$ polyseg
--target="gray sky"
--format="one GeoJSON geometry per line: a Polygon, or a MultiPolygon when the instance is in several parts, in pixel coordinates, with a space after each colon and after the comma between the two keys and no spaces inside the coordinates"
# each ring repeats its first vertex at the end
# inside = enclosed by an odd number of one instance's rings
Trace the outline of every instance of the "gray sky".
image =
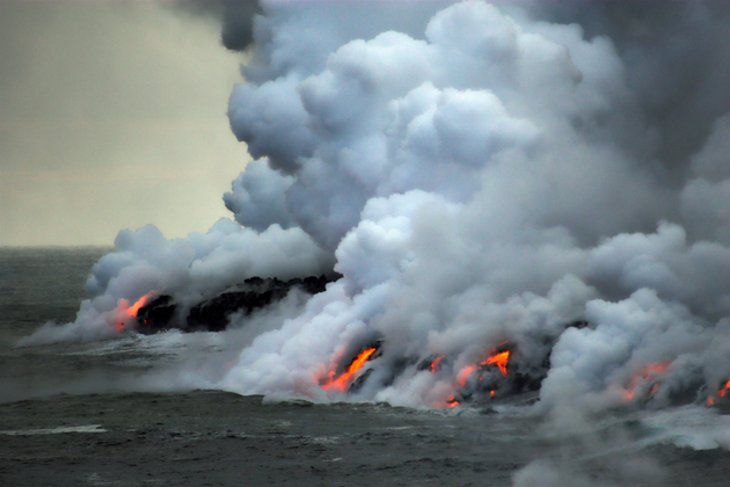
{"type": "Polygon", "coordinates": [[[236,141],[229,128],[226,113],[228,96],[233,84],[240,80],[241,54],[229,52],[220,45],[220,26],[213,18],[188,15],[172,8],[169,3],[147,1],[77,0],[0,0],[0,245],[60,245],[111,244],[119,229],[155,223],[169,238],[208,228],[217,218],[228,214],[220,198],[247,161],[245,146],[236,141]]]}

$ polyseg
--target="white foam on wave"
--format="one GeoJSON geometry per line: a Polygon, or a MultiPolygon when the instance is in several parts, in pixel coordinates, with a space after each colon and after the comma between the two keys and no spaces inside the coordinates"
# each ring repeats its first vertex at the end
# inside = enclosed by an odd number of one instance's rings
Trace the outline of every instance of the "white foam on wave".
{"type": "Polygon", "coordinates": [[[179,355],[191,350],[219,351],[223,349],[226,341],[223,334],[211,332],[184,333],[176,330],[172,330],[152,335],[140,335],[136,334],[122,337],[118,339],[90,343],[80,350],[74,350],[64,354],[69,355],[96,356],[119,354],[123,354],[128,352],[172,355],[179,355]]]}
{"type": "Polygon", "coordinates": [[[82,433],[104,433],[108,431],[99,424],[92,424],[90,425],[66,426],[51,428],[45,428],[21,430],[6,430],[0,431],[0,435],[15,436],[51,435],[55,434],[82,433]]]}
{"type": "Polygon", "coordinates": [[[690,448],[694,450],[706,450],[722,448],[730,450],[730,415],[721,415],[717,410],[696,405],[690,405],[682,407],[649,412],[642,418],[641,423],[655,431],[647,440],[647,444],[670,444],[682,448],[690,448]]]}

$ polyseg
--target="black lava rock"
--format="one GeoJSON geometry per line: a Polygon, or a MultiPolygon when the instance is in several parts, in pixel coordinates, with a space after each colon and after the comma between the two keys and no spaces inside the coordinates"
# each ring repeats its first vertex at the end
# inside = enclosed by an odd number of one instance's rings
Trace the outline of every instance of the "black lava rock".
{"type": "Polygon", "coordinates": [[[275,278],[252,277],[245,280],[242,284],[232,287],[217,295],[206,299],[192,306],[184,319],[177,316],[178,306],[173,296],[165,294],[157,296],[139,310],[137,317],[138,325],[137,330],[141,333],[149,334],[168,329],[179,329],[185,331],[221,331],[227,327],[231,316],[235,313],[249,314],[283,299],[291,290],[296,288],[308,294],[316,294],[323,291],[328,283],[338,279],[341,275],[335,274],[331,276],[322,275],[291,279],[286,281],[275,278]]]}

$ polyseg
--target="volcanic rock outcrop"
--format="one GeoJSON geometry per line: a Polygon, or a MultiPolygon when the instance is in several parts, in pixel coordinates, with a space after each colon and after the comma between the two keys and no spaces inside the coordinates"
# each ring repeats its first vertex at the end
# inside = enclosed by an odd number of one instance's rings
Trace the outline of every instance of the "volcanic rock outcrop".
{"type": "Polygon", "coordinates": [[[316,294],[323,291],[328,283],[340,276],[319,275],[292,279],[285,281],[275,278],[253,277],[245,280],[242,284],[228,289],[221,293],[190,306],[187,312],[171,295],[163,294],[156,297],[140,308],[136,316],[138,323],[137,331],[144,334],[150,334],[169,329],[179,329],[185,331],[221,331],[227,327],[231,316],[235,313],[241,313],[245,315],[266,307],[285,298],[294,288],[309,294],[316,294]]]}

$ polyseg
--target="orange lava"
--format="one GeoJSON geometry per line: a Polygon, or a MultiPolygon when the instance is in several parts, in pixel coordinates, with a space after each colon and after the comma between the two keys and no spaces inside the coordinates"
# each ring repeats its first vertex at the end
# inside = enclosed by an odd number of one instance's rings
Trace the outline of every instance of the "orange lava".
{"type": "MultiPolygon", "coordinates": [[[[641,382],[652,380],[664,374],[672,363],[669,361],[662,362],[650,363],[639,373],[634,375],[631,379],[627,388],[624,392],[624,398],[628,401],[633,401],[636,395],[636,389],[641,382]]],[[[653,383],[649,391],[649,396],[655,395],[659,389],[659,383],[653,383]]]]}
{"type": "MultiPolygon", "coordinates": [[[[482,361],[478,363],[469,364],[461,368],[458,372],[456,378],[458,385],[462,388],[466,386],[468,380],[475,371],[481,366],[496,365],[503,377],[507,377],[508,373],[507,367],[511,352],[508,350],[498,352],[494,352],[482,361]]],[[[494,397],[496,395],[496,391],[490,389],[490,397],[494,397]]]]}
{"type": "MultiPolygon", "coordinates": [[[[730,389],[730,378],[717,390],[717,396],[723,398],[727,396],[730,389]]],[[[716,398],[714,394],[712,394],[707,397],[706,402],[706,406],[710,407],[714,406],[716,402],[716,398]]]]}
{"type": "Polygon", "coordinates": [[[335,378],[335,372],[331,371],[327,382],[321,385],[323,389],[328,390],[333,388],[339,391],[345,392],[350,383],[352,378],[357,371],[361,369],[368,360],[378,349],[374,347],[368,347],[361,351],[347,367],[345,371],[337,377],[335,378]]]}
{"type": "Polygon", "coordinates": [[[728,391],[729,389],[730,391],[730,378],[718,391],[718,395],[721,397],[725,397],[728,391]]]}
{"type": "Polygon", "coordinates": [[[430,363],[429,368],[431,372],[435,374],[437,372],[440,362],[444,359],[444,355],[439,355],[430,363]]]}
{"type": "Polygon", "coordinates": [[[668,369],[672,362],[666,361],[667,362],[651,363],[642,371],[642,376],[647,379],[649,375],[653,375],[662,374],[668,369]]]}
{"type": "MultiPolygon", "coordinates": [[[[464,388],[472,375],[482,367],[489,366],[496,366],[503,377],[507,377],[508,373],[508,364],[511,354],[511,350],[505,350],[501,351],[494,351],[481,361],[479,362],[468,364],[457,371],[456,378],[456,382],[459,388],[464,388]]],[[[445,407],[451,408],[461,405],[460,401],[456,400],[453,394],[446,400],[445,407]]],[[[430,363],[430,370],[434,373],[443,357],[439,356],[430,363]]],[[[496,389],[489,389],[488,392],[490,398],[496,397],[497,393],[496,389]]],[[[485,377],[480,374],[478,378],[479,381],[485,381],[485,377]]],[[[501,348],[508,343],[504,342],[498,346],[501,348]]],[[[488,376],[487,379],[492,379],[488,376]]]]}
{"type": "Polygon", "coordinates": [[[119,299],[118,310],[119,312],[129,318],[136,318],[139,311],[149,300],[152,294],[151,292],[144,295],[138,299],[130,306],[128,300],[124,299],[119,299]]]}
{"type": "Polygon", "coordinates": [[[148,293],[141,297],[130,306],[127,310],[128,316],[136,318],[139,311],[149,300],[150,294],[148,293]]]}
{"type": "Polygon", "coordinates": [[[460,369],[457,375],[457,381],[460,386],[463,387],[465,386],[467,381],[471,375],[477,368],[477,364],[470,364],[460,369]]]}
{"type": "Polygon", "coordinates": [[[496,365],[499,369],[502,375],[505,377],[507,376],[507,366],[510,355],[510,351],[506,350],[501,352],[495,353],[486,358],[480,365],[496,365]]]}
{"type": "Polygon", "coordinates": [[[458,406],[462,403],[461,402],[457,400],[452,396],[447,400],[446,405],[446,407],[449,408],[453,408],[458,406]]]}
{"type": "Polygon", "coordinates": [[[117,316],[122,320],[115,323],[115,330],[120,333],[126,329],[126,323],[128,320],[137,318],[140,309],[149,302],[150,297],[152,296],[153,292],[149,292],[138,299],[130,306],[129,301],[125,299],[120,299],[117,308],[117,316]]]}

